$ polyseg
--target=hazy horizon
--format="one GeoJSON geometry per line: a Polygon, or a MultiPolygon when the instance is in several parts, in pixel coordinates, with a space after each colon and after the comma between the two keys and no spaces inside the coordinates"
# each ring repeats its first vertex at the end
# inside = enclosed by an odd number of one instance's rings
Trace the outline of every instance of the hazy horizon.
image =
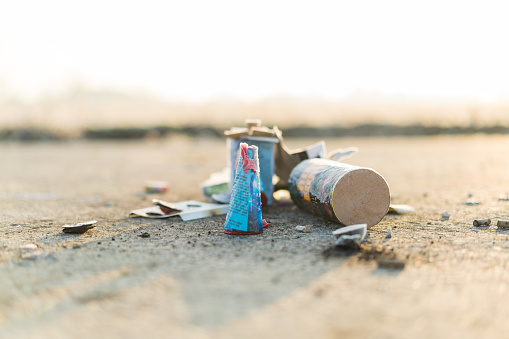
{"type": "Polygon", "coordinates": [[[484,101],[461,98],[442,98],[432,99],[414,98],[403,95],[389,95],[381,93],[357,91],[348,97],[340,100],[329,100],[317,97],[308,97],[274,96],[259,100],[249,100],[225,97],[201,101],[169,100],[142,92],[127,92],[111,89],[96,89],[77,86],[57,95],[49,95],[33,101],[11,100],[0,104],[0,129],[25,128],[42,128],[72,134],[90,128],[141,127],[195,125],[209,125],[213,127],[228,128],[232,126],[241,126],[246,118],[261,118],[263,123],[270,126],[292,127],[301,125],[321,127],[326,126],[350,126],[362,124],[381,124],[408,125],[417,124],[448,127],[455,126],[509,126],[509,100],[484,101]]]}
{"type": "Polygon", "coordinates": [[[245,118],[262,118],[266,124],[290,125],[349,125],[363,123],[458,125],[509,125],[509,49],[505,43],[509,25],[506,15],[509,5],[502,1],[465,2],[460,0],[434,0],[415,2],[401,0],[375,1],[317,0],[313,2],[296,2],[289,0],[262,0],[255,2],[191,0],[187,1],[167,0],[75,0],[2,0],[0,6],[0,102],[0,127],[33,126],[67,131],[93,127],[174,125],[191,123],[226,126],[242,124],[245,118]]]}

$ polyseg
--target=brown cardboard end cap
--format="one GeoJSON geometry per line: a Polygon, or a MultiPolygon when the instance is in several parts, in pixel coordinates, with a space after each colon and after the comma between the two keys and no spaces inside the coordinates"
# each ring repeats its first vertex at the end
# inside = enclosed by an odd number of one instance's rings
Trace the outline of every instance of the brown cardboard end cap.
{"type": "Polygon", "coordinates": [[[274,137],[275,135],[275,134],[274,130],[267,127],[251,127],[249,133],[249,134],[253,136],[274,137]]]}
{"type": "Polygon", "coordinates": [[[261,119],[247,119],[246,118],[245,123],[247,127],[247,128],[256,127],[260,127],[262,122],[261,123],[261,119]]]}
{"type": "Polygon", "coordinates": [[[248,128],[240,127],[242,128],[236,127],[234,127],[229,130],[225,131],[224,132],[225,136],[232,138],[239,138],[243,136],[249,135],[249,130],[248,128]]]}
{"type": "Polygon", "coordinates": [[[380,222],[387,212],[390,204],[390,193],[388,185],[384,178],[374,170],[363,168],[359,168],[346,173],[336,184],[333,192],[332,203],[334,213],[340,222],[344,225],[348,225],[364,223],[370,228],[380,222]]]}

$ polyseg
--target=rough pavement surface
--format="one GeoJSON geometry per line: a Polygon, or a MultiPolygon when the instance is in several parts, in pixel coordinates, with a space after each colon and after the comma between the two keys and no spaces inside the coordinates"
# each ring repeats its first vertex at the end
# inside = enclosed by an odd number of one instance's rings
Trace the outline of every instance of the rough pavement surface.
{"type": "MultiPolygon", "coordinates": [[[[509,220],[509,201],[498,200],[498,196],[509,191],[509,137],[476,135],[467,137],[326,139],[328,149],[358,145],[360,152],[347,163],[374,168],[386,178],[391,189],[393,203],[413,205],[416,215],[388,215],[369,231],[369,237],[358,252],[334,250],[332,233],[338,226],[288,205],[269,207],[263,214],[271,224],[261,235],[237,236],[223,234],[224,216],[185,222],[175,219],[158,220],[128,218],[129,210],[150,206],[152,197],[174,202],[189,199],[201,200],[200,182],[226,165],[225,140],[180,138],[131,142],[0,143],[0,338],[89,338],[95,336],[113,338],[345,338],[504,338],[508,332],[509,296],[509,231],[495,227],[498,220],[509,220]],[[146,180],[167,180],[171,190],[165,194],[147,195],[142,191],[146,180]],[[62,225],[97,220],[97,226],[82,234],[63,234],[62,225]],[[473,219],[492,219],[491,226],[473,227],[473,219]],[[294,230],[296,225],[312,225],[310,234],[294,230]],[[469,197],[481,203],[473,206],[463,204],[469,197]],[[444,210],[451,214],[449,220],[440,220],[444,210]],[[383,241],[389,230],[393,237],[383,241]]],[[[318,140],[288,139],[290,148],[304,147],[318,140]]]]}

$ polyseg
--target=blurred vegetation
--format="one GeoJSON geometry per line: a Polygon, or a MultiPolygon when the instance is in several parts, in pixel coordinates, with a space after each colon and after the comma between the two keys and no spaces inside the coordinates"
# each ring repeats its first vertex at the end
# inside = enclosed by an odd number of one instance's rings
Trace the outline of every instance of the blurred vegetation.
{"type": "Polygon", "coordinates": [[[121,139],[155,137],[164,137],[177,134],[195,135],[211,137],[222,137],[224,130],[234,126],[242,126],[247,118],[260,118],[266,126],[278,125],[287,137],[302,136],[321,137],[400,135],[435,135],[439,134],[508,133],[509,123],[509,101],[483,102],[455,99],[431,100],[419,100],[396,96],[386,96],[359,92],[346,99],[334,101],[311,98],[274,97],[252,102],[227,98],[198,102],[189,102],[164,100],[144,93],[129,93],[111,90],[93,90],[81,87],[75,87],[60,95],[48,96],[29,102],[13,99],[4,99],[0,104],[0,140],[56,140],[72,138],[107,139],[121,139]]]}

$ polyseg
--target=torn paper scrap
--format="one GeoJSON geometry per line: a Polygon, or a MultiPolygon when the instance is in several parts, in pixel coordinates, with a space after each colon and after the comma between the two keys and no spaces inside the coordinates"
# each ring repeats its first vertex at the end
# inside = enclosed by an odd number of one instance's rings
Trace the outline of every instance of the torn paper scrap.
{"type": "Polygon", "coordinates": [[[311,227],[311,225],[308,225],[304,226],[300,225],[295,227],[295,230],[303,233],[310,233],[311,227]]]}
{"type": "Polygon", "coordinates": [[[358,152],[358,148],[356,147],[349,147],[351,148],[341,149],[337,149],[329,153],[328,158],[329,159],[335,161],[341,161],[349,158],[358,152]]]}
{"type": "Polygon", "coordinates": [[[129,215],[131,217],[136,217],[155,218],[167,218],[173,215],[167,214],[163,212],[162,212],[159,206],[151,206],[153,207],[149,207],[140,209],[132,210],[129,215]]]}
{"type": "Polygon", "coordinates": [[[168,192],[168,183],[164,181],[148,181],[145,186],[145,191],[150,194],[155,193],[164,193],[168,192]]]}
{"type": "Polygon", "coordinates": [[[415,208],[412,207],[408,205],[392,204],[389,207],[388,213],[391,214],[415,214],[416,212],[415,208]]]}
{"type": "Polygon", "coordinates": [[[177,207],[175,204],[164,201],[157,199],[153,199],[153,201],[152,201],[154,205],[159,206],[160,210],[165,214],[169,214],[169,215],[178,213],[182,212],[182,208],[177,207]]]}
{"type": "Polygon", "coordinates": [[[340,228],[334,231],[333,234],[337,239],[335,245],[336,247],[355,249],[359,249],[362,242],[366,237],[367,233],[367,224],[355,224],[357,225],[352,225],[340,228]]]}
{"type": "MultiPolygon", "coordinates": [[[[207,201],[216,201],[212,196],[219,194],[229,194],[229,183],[230,179],[229,174],[229,168],[225,168],[223,171],[219,172],[212,173],[208,179],[202,182],[201,186],[204,198],[207,201]]],[[[228,200],[226,203],[229,203],[229,198],[228,200]]],[[[220,200],[216,202],[221,202],[220,200]]]]}
{"type": "Polygon", "coordinates": [[[357,224],[355,225],[351,225],[339,228],[335,230],[332,234],[337,238],[339,238],[344,235],[356,235],[356,234],[360,235],[362,239],[364,239],[367,233],[367,224],[357,224]]]}
{"type": "Polygon", "coordinates": [[[154,199],[159,205],[141,209],[134,210],[130,212],[130,217],[160,218],[166,218],[178,216],[185,221],[203,218],[216,215],[223,215],[227,213],[229,206],[224,204],[217,204],[201,202],[192,200],[173,203],[170,205],[180,210],[180,212],[169,214],[163,212],[160,206],[163,202],[160,200],[154,199]]]}
{"type": "Polygon", "coordinates": [[[94,221],[89,221],[71,225],[64,225],[62,229],[64,233],[83,233],[90,229],[95,227],[97,223],[97,220],[92,220],[94,221]]]}

